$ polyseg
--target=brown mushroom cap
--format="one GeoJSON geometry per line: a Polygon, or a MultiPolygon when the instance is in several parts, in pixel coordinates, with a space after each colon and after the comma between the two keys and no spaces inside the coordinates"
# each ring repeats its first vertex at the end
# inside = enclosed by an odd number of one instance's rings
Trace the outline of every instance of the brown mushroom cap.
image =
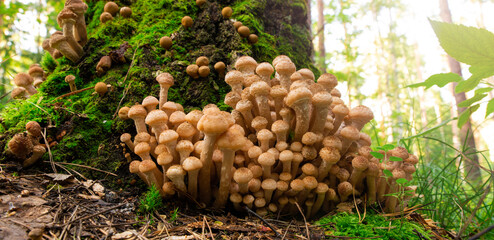
{"type": "Polygon", "coordinates": [[[182,25],[184,28],[188,28],[192,26],[193,24],[193,19],[189,16],[184,16],[181,21],[182,25]]]}
{"type": "Polygon", "coordinates": [[[193,78],[198,78],[199,76],[199,66],[195,64],[193,64],[189,65],[186,69],[186,73],[193,78]]]}
{"type": "Polygon", "coordinates": [[[200,66],[198,67],[204,66],[208,66],[209,64],[209,59],[205,56],[201,56],[197,58],[196,61],[196,65],[200,66]]]}
{"type": "Polygon", "coordinates": [[[166,124],[168,120],[168,116],[167,115],[164,111],[156,109],[157,110],[150,111],[147,115],[145,119],[145,123],[150,126],[161,125],[161,124],[164,125],[166,124]]]}
{"type": "Polygon", "coordinates": [[[119,118],[123,120],[129,119],[128,114],[128,113],[130,109],[130,108],[125,106],[121,108],[120,109],[118,113],[119,118]]]}
{"type": "Polygon", "coordinates": [[[38,122],[34,121],[31,121],[26,124],[26,131],[31,135],[35,137],[37,137],[41,136],[41,127],[38,122]]]}
{"type": "Polygon", "coordinates": [[[166,48],[164,49],[169,50],[171,47],[173,43],[171,38],[167,36],[163,36],[160,40],[159,42],[161,47],[166,48]]]}
{"type": "Polygon", "coordinates": [[[120,15],[125,18],[127,18],[131,16],[132,14],[132,9],[129,7],[122,7],[120,10],[120,15]]]}
{"type": "Polygon", "coordinates": [[[243,73],[244,72],[250,72],[254,73],[258,65],[254,58],[253,58],[249,56],[241,56],[235,63],[235,68],[239,71],[243,73]]]}
{"type": "Polygon", "coordinates": [[[74,82],[75,80],[75,76],[73,75],[67,75],[65,78],[65,82],[68,83],[74,82]]]}
{"type": "Polygon", "coordinates": [[[8,146],[9,150],[15,155],[20,158],[25,158],[30,154],[32,153],[34,147],[32,142],[26,135],[22,134],[17,134],[9,141],[8,146]]]}
{"type": "Polygon", "coordinates": [[[199,66],[198,73],[200,77],[206,77],[208,76],[210,72],[210,68],[207,66],[201,66],[200,68],[199,66]]]}
{"type": "Polygon", "coordinates": [[[207,2],[205,1],[207,0],[196,0],[196,5],[200,7],[207,2]]]}
{"type": "Polygon", "coordinates": [[[24,99],[26,97],[27,91],[24,87],[16,87],[18,88],[14,88],[11,93],[11,97],[14,99],[24,99]]]}
{"type": "Polygon", "coordinates": [[[239,26],[237,30],[240,36],[244,38],[247,38],[250,34],[250,29],[246,26],[239,26]]]}
{"type": "Polygon", "coordinates": [[[228,6],[226,7],[224,7],[221,12],[223,17],[226,19],[228,19],[232,16],[233,12],[232,8],[228,6]]]}
{"type": "Polygon", "coordinates": [[[103,82],[99,82],[95,85],[94,89],[95,87],[95,92],[96,92],[101,96],[103,96],[108,90],[108,85],[103,82]]]}
{"type": "Polygon", "coordinates": [[[111,62],[111,57],[107,56],[103,56],[98,63],[96,67],[97,74],[100,75],[107,71],[111,68],[111,66],[112,60],[111,62]]]}
{"type": "Polygon", "coordinates": [[[32,77],[25,73],[18,73],[14,78],[14,82],[17,86],[26,88],[26,86],[28,86],[32,84],[34,80],[33,79],[32,77]]]}
{"type": "Polygon", "coordinates": [[[323,74],[318,78],[317,83],[322,84],[320,85],[324,86],[327,91],[330,91],[336,87],[338,83],[337,79],[334,75],[329,73],[324,73],[326,74],[323,74]]]}
{"type": "Polygon", "coordinates": [[[35,78],[36,77],[41,77],[43,76],[44,70],[40,67],[36,65],[32,65],[29,69],[28,73],[31,77],[35,78]]]}
{"type": "Polygon", "coordinates": [[[217,62],[214,66],[214,68],[217,72],[221,72],[220,73],[225,71],[226,66],[225,63],[220,61],[221,62],[217,62]]]}
{"type": "Polygon", "coordinates": [[[119,10],[119,9],[118,5],[114,2],[113,2],[109,1],[111,2],[107,2],[104,7],[104,12],[110,13],[113,16],[115,16],[119,10]]]}
{"type": "Polygon", "coordinates": [[[100,16],[100,22],[102,23],[106,23],[108,21],[113,20],[113,18],[112,14],[111,14],[107,12],[103,12],[100,16]]]}
{"type": "Polygon", "coordinates": [[[255,34],[249,34],[248,39],[249,43],[253,44],[257,43],[259,39],[257,35],[255,34]]]}

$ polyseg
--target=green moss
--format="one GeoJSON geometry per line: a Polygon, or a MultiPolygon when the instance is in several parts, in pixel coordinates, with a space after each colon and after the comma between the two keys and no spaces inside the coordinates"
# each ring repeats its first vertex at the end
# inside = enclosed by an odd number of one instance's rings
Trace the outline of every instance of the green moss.
{"type": "Polygon", "coordinates": [[[376,213],[368,212],[365,218],[361,223],[359,220],[359,215],[356,214],[340,213],[323,218],[316,222],[316,225],[321,225],[327,229],[326,234],[332,236],[363,238],[371,238],[400,240],[423,239],[422,236],[429,240],[432,235],[430,231],[426,230],[416,223],[408,221],[404,219],[388,219],[376,213]]]}

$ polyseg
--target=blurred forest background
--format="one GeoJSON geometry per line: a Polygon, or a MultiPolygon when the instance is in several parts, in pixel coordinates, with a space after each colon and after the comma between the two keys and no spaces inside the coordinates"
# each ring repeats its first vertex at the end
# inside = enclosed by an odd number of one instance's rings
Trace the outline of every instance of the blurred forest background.
{"type": "MultiPolygon", "coordinates": [[[[444,227],[464,235],[477,232],[494,223],[493,162],[490,149],[494,149],[494,116],[485,114],[486,102],[481,102],[479,110],[471,115],[462,127],[458,128],[456,119],[466,109],[456,107],[462,98],[470,98],[469,92],[463,96],[454,93],[452,83],[442,88],[434,87],[428,89],[407,87],[412,84],[422,82],[434,74],[451,72],[462,73],[467,78],[468,68],[449,59],[436,38],[428,19],[468,25],[494,31],[494,17],[486,13],[494,11],[494,0],[419,0],[415,1],[393,0],[310,0],[309,4],[312,19],[315,62],[321,71],[336,74],[340,83],[338,87],[342,93],[342,99],[350,106],[367,105],[374,111],[375,119],[366,131],[373,139],[373,147],[387,144],[402,145],[418,155],[421,161],[412,184],[418,186],[418,196],[413,204],[428,204],[423,212],[444,227]]],[[[31,64],[40,62],[43,52],[41,42],[58,28],[55,15],[63,8],[64,1],[46,0],[0,0],[0,108],[10,100],[13,76],[19,72],[26,72],[31,64]]],[[[494,79],[485,79],[477,87],[492,86],[494,79]]],[[[487,100],[493,99],[493,93],[489,92],[487,100]]]]}

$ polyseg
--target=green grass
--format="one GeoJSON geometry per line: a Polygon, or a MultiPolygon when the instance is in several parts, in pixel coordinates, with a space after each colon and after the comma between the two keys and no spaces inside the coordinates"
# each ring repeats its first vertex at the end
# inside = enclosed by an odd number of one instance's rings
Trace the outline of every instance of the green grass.
{"type": "Polygon", "coordinates": [[[328,216],[321,219],[314,224],[320,225],[326,229],[325,234],[330,237],[336,238],[341,237],[371,238],[384,239],[392,239],[396,240],[403,239],[421,239],[419,236],[429,239],[431,232],[425,231],[423,227],[416,223],[405,220],[398,219],[392,220],[386,218],[374,212],[369,212],[362,221],[359,220],[359,216],[356,214],[340,213],[328,216]]]}
{"type": "Polygon", "coordinates": [[[162,198],[158,190],[155,185],[151,185],[153,186],[150,186],[147,192],[145,192],[141,198],[139,208],[139,213],[144,214],[148,214],[152,213],[157,210],[158,210],[164,206],[163,201],[162,203],[162,198]]]}

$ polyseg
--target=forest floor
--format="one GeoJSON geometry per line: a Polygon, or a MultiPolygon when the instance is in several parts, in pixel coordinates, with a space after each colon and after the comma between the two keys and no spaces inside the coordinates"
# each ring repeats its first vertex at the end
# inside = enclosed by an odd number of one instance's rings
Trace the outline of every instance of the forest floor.
{"type": "MultiPolygon", "coordinates": [[[[80,180],[85,177],[58,173],[43,173],[31,172],[20,175],[4,171],[0,164],[0,239],[28,239],[28,233],[42,232],[44,239],[166,239],[170,240],[187,239],[211,239],[211,235],[216,239],[370,239],[361,237],[333,236],[327,227],[291,218],[269,219],[250,214],[240,217],[225,213],[199,210],[194,206],[189,206],[182,203],[166,202],[166,210],[149,214],[139,214],[137,210],[140,200],[138,194],[122,191],[115,192],[104,187],[104,181],[80,180]]],[[[408,215],[407,220],[415,222],[431,233],[427,238],[417,231],[417,239],[443,239],[454,238],[453,234],[432,224],[417,213],[408,215]]],[[[372,237],[373,239],[383,239],[379,237],[372,237]]]]}

